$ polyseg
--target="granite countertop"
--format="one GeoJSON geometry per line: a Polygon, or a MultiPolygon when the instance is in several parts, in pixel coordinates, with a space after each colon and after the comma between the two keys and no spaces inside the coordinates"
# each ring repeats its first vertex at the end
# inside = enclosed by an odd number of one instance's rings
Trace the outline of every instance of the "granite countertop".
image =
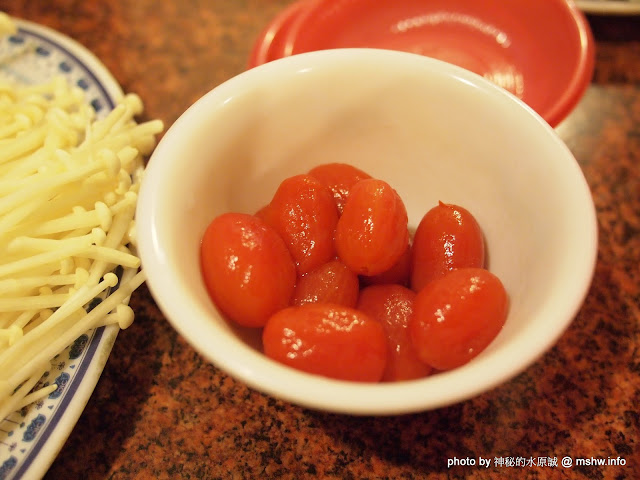
{"type": "MultiPolygon", "coordinates": [[[[137,314],[135,324],[119,336],[98,385],[77,424],[45,478],[119,479],[140,478],[171,479],[191,478],[232,479],[282,478],[367,479],[425,478],[640,479],[640,17],[589,16],[597,45],[595,78],[577,108],[556,129],[574,153],[591,187],[599,220],[599,255],[592,287],[574,322],[549,352],[513,380],[474,399],[434,411],[394,417],[352,417],[310,411],[258,393],[207,363],[169,325],[143,285],[130,301],[137,314]],[[563,456],[625,460],[626,465],[561,467],[563,456]],[[457,466],[448,469],[447,459],[492,458],[492,467],[457,466]],[[524,459],[535,461],[521,466],[524,459]]],[[[145,117],[162,119],[168,126],[203,93],[246,69],[250,50],[259,33],[292,0],[169,0],[51,1],[0,0],[0,10],[53,28],[77,40],[101,59],[126,91],[138,93],[146,106],[145,117]]]]}

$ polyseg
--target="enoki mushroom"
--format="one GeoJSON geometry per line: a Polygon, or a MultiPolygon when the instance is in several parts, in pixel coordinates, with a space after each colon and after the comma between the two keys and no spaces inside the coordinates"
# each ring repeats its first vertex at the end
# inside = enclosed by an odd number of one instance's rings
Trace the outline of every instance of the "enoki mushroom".
{"type": "MultiPolygon", "coordinates": [[[[142,103],[136,95],[125,95],[105,118],[96,120],[81,91],[57,77],[45,85],[23,86],[0,82],[0,421],[15,411],[50,394],[57,386],[38,387],[41,377],[50,367],[50,361],[86,331],[105,325],[130,326],[134,316],[128,303],[131,293],[145,280],[135,253],[135,210],[138,191],[144,170],[143,158],[155,147],[155,136],[163,130],[162,122],[156,120],[138,124],[134,117],[142,112],[142,103]],[[88,304],[99,295],[105,298],[89,312],[88,304]],[[118,267],[130,272],[119,280],[113,272],[118,267]]],[[[9,31],[4,17],[0,17],[1,30],[9,31]]]]}

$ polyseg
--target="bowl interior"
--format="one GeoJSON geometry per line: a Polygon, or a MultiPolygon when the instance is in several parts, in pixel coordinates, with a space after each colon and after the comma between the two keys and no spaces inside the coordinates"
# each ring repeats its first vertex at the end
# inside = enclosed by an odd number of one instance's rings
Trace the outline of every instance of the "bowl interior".
{"type": "Polygon", "coordinates": [[[398,413],[438,407],[473,396],[515,375],[542,354],[566,328],[582,301],[591,279],[596,251],[595,218],[590,193],[577,163],[549,126],[520,101],[472,73],[430,58],[399,52],[352,49],[310,53],[282,59],[250,70],[218,87],[197,102],[169,129],[151,158],[141,192],[138,212],[139,250],[152,294],[175,328],[210,361],[257,389],[309,407],[349,413],[398,413]],[[440,200],[461,205],[473,212],[483,229],[488,247],[489,269],[501,278],[510,296],[510,313],[502,333],[478,358],[462,368],[425,379],[393,385],[366,385],[335,381],[296,372],[268,360],[259,352],[259,333],[230,326],[213,305],[200,278],[199,245],[204,230],[213,217],[227,211],[254,212],[267,203],[281,180],[324,162],[348,162],[392,184],[407,205],[410,224],[414,229],[425,212],[440,200]]]}
{"type": "Polygon", "coordinates": [[[299,53],[329,48],[366,47],[385,48],[417,53],[459,65],[481,75],[517,95],[555,126],[570,112],[581,97],[591,78],[594,60],[593,41],[589,25],[584,16],[572,3],[565,0],[517,0],[506,2],[502,0],[487,0],[472,2],[465,0],[404,0],[396,2],[378,2],[371,0],[323,0],[310,4],[294,18],[284,34],[284,52],[299,53]]]}

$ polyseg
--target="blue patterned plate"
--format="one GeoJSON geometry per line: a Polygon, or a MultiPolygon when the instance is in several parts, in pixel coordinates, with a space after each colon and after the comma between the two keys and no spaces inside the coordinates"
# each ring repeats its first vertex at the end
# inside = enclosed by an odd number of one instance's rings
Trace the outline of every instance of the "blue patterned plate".
{"type": "MultiPolygon", "coordinates": [[[[21,410],[0,421],[0,480],[27,478],[40,478],[45,474],[74,427],[93,391],[110,353],[119,330],[118,324],[91,330],[78,338],[73,344],[52,360],[49,372],[42,379],[38,385],[58,384],[58,388],[46,398],[21,410]]],[[[84,90],[88,101],[96,111],[97,117],[104,117],[114,106],[115,100],[122,95],[121,87],[98,59],[86,49],[66,36],[45,27],[25,21],[15,19],[19,32],[10,36],[0,37],[0,59],[12,59],[0,65],[0,78],[16,80],[25,84],[43,83],[55,76],[63,76],[84,90]]],[[[125,271],[123,276],[127,277],[135,272],[125,271]]]]}

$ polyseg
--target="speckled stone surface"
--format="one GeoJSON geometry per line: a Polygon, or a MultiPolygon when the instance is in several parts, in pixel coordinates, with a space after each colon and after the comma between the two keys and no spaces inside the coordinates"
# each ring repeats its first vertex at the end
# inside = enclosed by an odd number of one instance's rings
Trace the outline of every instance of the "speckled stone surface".
{"type": "MultiPolygon", "coordinates": [[[[264,478],[385,479],[503,479],[640,479],[640,17],[589,17],[597,43],[596,71],[592,83],[578,107],[557,129],[580,163],[593,193],[599,221],[600,247],[593,285],[573,324],[546,355],[512,381],[469,401],[435,411],[396,417],[351,417],[314,412],[259,394],[206,363],[169,325],[143,286],[131,298],[137,317],[133,326],[120,334],[104,372],[82,416],[45,478],[50,479],[260,479],[264,478]],[[624,458],[627,465],[562,468],[559,461],[566,455],[575,457],[624,458]],[[447,467],[447,458],[492,458],[492,467],[465,466],[447,467]],[[530,458],[536,463],[519,465],[530,458]],[[558,467],[548,465],[556,458],[558,467]]],[[[161,118],[168,126],[193,102],[212,87],[245,70],[252,44],[262,29],[291,0],[109,0],[52,0],[46,1],[0,0],[0,10],[55,28],[85,45],[103,61],[126,91],[138,93],[145,102],[147,118],[161,118]]]]}

